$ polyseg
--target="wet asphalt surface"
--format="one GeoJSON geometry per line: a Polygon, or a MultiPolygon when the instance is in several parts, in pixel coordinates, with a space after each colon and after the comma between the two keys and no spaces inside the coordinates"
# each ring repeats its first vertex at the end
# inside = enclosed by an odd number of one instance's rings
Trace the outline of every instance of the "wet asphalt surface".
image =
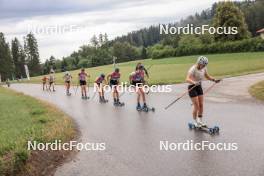
{"type": "MultiPolygon", "coordinates": [[[[127,93],[122,97],[122,101],[127,104],[123,107],[114,107],[109,93],[106,96],[110,103],[104,104],[99,104],[97,95],[93,100],[81,100],[79,91],[76,96],[72,90],[73,96],[65,96],[64,86],[56,86],[57,92],[42,92],[41,85],[27,84],[17,84],[11,85],[11,88],[24,93],[49,102],[55,105],[71,116],[78,125],[81,135],[80,139],[82,143],[91,142],[106,143],[106,151],[81,151],[70,161],[58,168],[55,174],[57,176],[174,176],[182,175],[189,176],[264,176],[264,104],[254,100],[250,96],[247,92],[247,88],[252,84],[260,80],[264,80],[264,74],[258,74],[226,79],[221,83],[215,87],[206,95],[204,120],[210,126],[218,125],[220,128],[220,134],[212,136],[204,132],[199,131],[189,130],[187,123],[192,120],[191,112],[192,112],[191,102],[188,95],[176,103],[168,110],[164,110],[165,106],[172,101],[186,89],[186,84],[174,85],[172,93],[151,93],[147,96],[148,104],[156,108],[156,112],[139,112],[135,110],[136,95],[127,93]],[[201,151],[160,151],[160,141],[167,141],[170,143],[180,143],[190,140],[196,143],[207,141],[211,143],[237,143],[238,151],[211,151],[207,150],[201,151]]],[[[205,82],[203,85],[204,88],[208,87],[213,83],[205,82]]]]}

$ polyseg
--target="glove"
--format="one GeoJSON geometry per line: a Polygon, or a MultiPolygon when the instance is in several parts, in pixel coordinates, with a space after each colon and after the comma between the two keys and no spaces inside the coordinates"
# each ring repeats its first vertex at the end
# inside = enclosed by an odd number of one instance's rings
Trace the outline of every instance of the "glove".
{"type": "Polygon", "coordinates": [[[198,86],[201,85],[201,82],[195,82],[194,86],[198,86]]]}
{"type": "Polygon", "coordinates": [[[212,81],[216,83],[218,83],[222,80],[220,79],[213,79],[212,81]]]}

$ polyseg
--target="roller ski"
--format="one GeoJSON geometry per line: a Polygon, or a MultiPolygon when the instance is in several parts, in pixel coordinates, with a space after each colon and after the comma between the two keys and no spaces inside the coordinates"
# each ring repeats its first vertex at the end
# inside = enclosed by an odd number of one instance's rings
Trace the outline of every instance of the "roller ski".
{"type": "Polygon", "coordinates": [[[71,93],[68,91],[66,91],[66,95],[69,96],[71,96],[71,93]]]}
{"type": "Polygon", "coordinates": [[[138,112],[139,111],[149,112],[150,111],[155,112],[155,108],[153,107],[148,107],[147,105],[143,105],[143,107],[142,107],[139,105],[138,104],[136,108],[138,112]]]}
{"type": "Polygon", "coordinates": [[[125,105],[125,103],[124,102],[116,101],[112,104],[117,107],[121,107],[125,105]]]}
{"type": "Polygon", "coordinates": [[[82,96],[83,101],[84,100],[88,100],[90,98],[86,96],[82,96]]]}
{"type": "Polygon", "coordinates": [[[213,135],[219,133],[220,130],[218,126],[214,126],[213,128],[209,127],[208,126],[204,124],[203,126],[203,124],[199,124],[190,122],[189,124],[188,122],[188,125],[189,129],[193,129],[207,132],[208,133],[211,135],[213,135]]]}
{"type": "Polygon", "coordinates": [[[99,102],[100,103],[108,103],[108,99],[107,101],[104,97],[100,97],[99,102]]]}

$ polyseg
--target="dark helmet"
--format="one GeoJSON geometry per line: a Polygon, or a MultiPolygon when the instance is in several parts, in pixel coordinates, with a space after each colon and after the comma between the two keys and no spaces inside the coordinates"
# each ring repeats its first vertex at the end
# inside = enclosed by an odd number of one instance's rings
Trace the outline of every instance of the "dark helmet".
{"type": "Polygon", "coordinates": [[[105,78],[105,74],[102,73],[100,76],[103,78],[105,78]]]}
{"type": "Polygon", "coordinates": [[[144,66],[143,65],[139,65],[138,69],[141,70],[145,69],[144,68],[144,66]]]}
{"type": "Polygon", "coordinates": [[[119,68],[115,68],[115,72],[119,72],[120,71],[119,68]]]}
{"type": "Polygon", "coordinates": [[[83,72],[86,70],[83,68],[80,70],[83,72]]]}

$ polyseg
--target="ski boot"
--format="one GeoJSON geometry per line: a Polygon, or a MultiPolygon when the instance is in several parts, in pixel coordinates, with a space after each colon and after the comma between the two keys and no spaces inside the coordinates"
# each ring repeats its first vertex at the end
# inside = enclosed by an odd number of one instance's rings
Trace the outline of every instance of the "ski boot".
{"type": "Polygon", "coordinates": [[[207,127],[207,125],[203,122],[201,118],[197,118],[197,122],[199,126],[203,127],[207,127]]]}
{"type": "Polygon", "coordinates": [[[124,102],[122,102],[118,101],[117,104],[119,106],[124,106],[125,105],[124,102]]]}
{"type": "Polygon", "coordinates": [[[149,109],[145,103],[142,108],[142,109],[144,112],[148,112],[149,110],[149,109]]]}
{"type": "Polygon", "coordinates": [[[103,101],[103,103],[108,103],[108,99],[107,101],[104,97],[102,97],[103,101]]]}
{"type": "Polygon", "coordinates": [[[108,101],[107,99],[106,101],[104,97],[99,97],[99,102],[102,103],[107,103],[108,101]]]}
{"type": "Polygon", "coordinates": [[[136,106],[137,111],[141,111],[142,109],[142,108],[138,102],[137,108],[136,106]]]}
{"type": "Polygon", "coordinates": [[[124,106],[124,105],[123,101],[122,103],[118,100],[114,100],[114,106],[124,106]]]}
{"type": "Polygon", "coordinates": [[[67,96],[71,96],[71,94],[68,90],[66,93],[67,96]]]}

